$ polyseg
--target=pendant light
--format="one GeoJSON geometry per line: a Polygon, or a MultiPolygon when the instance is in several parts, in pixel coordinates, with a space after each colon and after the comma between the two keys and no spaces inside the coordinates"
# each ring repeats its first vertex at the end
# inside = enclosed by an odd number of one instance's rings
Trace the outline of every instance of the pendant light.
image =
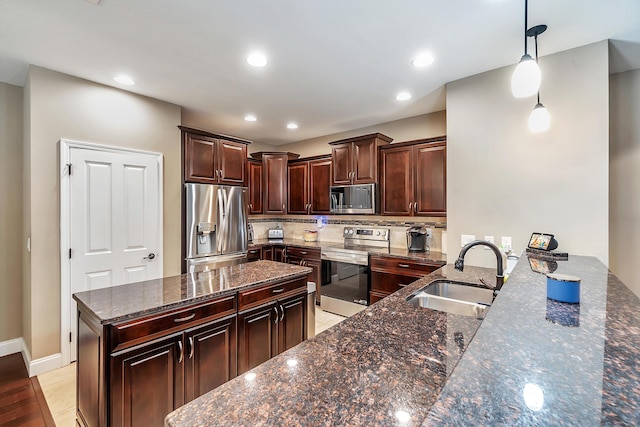
{"type": "MultiPolygon", "coordinates": [[[[537,96],[537,102],[529,117],[528,122],[529,130],[534,133],[539,133],[548,130],[550,126],[550,115],[548,111],[540,101],[540,94],[538,89],[537,96]]],[[[537,37],[547,29],[547,25],[539,25],[527,30],[526,35],[529,37],[534,37],[535,41],[535,60],[537,65],[538,59],[538,54],[537,37]]]]}
{"type": "Polygon", "coordinates": [[[511,87],[513,96],[517,98],[524,98],[534,95],[539,89],[541,81],[541,72],[536,62],[527,52],[527,39],[528,17],[528,0],[525,0],[524,54],[513,73],[511,81],[511,87]]]}

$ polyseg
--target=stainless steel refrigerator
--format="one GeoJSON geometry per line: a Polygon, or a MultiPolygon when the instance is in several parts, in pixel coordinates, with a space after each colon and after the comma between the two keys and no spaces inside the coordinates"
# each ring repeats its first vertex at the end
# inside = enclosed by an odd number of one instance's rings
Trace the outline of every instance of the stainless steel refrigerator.
{"type": "Polygon", "coordinates": [[[185,184],[186,196],[186,256],[187,272],[191,273],[210,270],[219,267],[246,262],[248,241],[247,222],[247,187],[224,186],[205,184],[185,184]]]}

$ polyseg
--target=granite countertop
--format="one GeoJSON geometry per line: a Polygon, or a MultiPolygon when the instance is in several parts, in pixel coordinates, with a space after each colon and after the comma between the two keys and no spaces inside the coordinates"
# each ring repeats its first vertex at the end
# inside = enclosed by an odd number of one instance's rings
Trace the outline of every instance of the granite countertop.
{"type": "Polygon", "coordinates": [[[254,287],[286,279],[305,276],[312,271],[309,267],[305,267],[264,260],[225,267],[206,272],[192,273],[90,291],[80,292],[73,295],[75,300],[93,312],[100,320],[102,324],[113,323],[124,320],[171,309],[186,304],[203,301],[230,294],[246,288],[254,287]]]}
{"type": "MultiPolygon", "coordinates": [[[[447,255],[436,251],[416,252],[410,252],[405,248],[400,248],[392,247],[388,249],[384,248],[367,248],[370,255],[399,258],[443,265],[446,264],[447,255]]],[[[330,248],[342,245],[342,242],[323,242],[319,241],[311,242],[305,241],[301,239],[286,238],[284,239],[275,241],[267,239],[257,239],[249,244],[249,248],[256,248],[265,245],[277,244],[307,248],[312,248],[321,249],[324,247],[330,248]]]]}
{"type": "Polygon", "coordinates": [[[359,425],[396,425],[398,411],[407,412],[414,424],[422,421],[482,321],[473,318],[424,309],[405,304],[404,297],[436,278],[445,277],[477,283],[480,276],[491,281],[496,273],[490,269],[470,267],[463,274],[446,267],[412,284],[330,329],[251,370],[251,375],[244,374],[169,414],[166,420],[166,426],[249,425],[310,426],[359,425]]]}
{"type": "Polygon", "coordinates": [[[640,300],[598,260],[592,257],[570,256],[568,261],[558,261],[556,272],[575,275],[582,279],[581,302],[578,306],[546,300],[546,277],[532,270],[525,255],[517,265],[483,321],[411,306],[404,302],[406,297],[435,278],[446,277],[452,280],[476,282],[480,276],[490,281],[494,276],[494,270],[468,267],[461,274],[448,265],[382,300],[353,317],[276,357],[169,414],[166,420],[166,426],[243,425],[425,425],[637,425],[640,421],[640,366],[637,362],[640,351],[640,300]]]}

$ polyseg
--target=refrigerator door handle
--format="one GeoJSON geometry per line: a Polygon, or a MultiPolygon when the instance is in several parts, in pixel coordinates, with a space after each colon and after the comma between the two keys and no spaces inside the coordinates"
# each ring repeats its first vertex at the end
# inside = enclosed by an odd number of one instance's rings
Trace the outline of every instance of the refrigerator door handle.
{"type": "Polygon", "coordinates": [[[218,225],[219,232],[217,234],[217,249],[218,253],[222,253],[225,246],[226,248],[226,238],[227,240],[226,231],[225,200],[224,197],[225,192],[222,188],[218,188],[217,191],[218,225]]]}

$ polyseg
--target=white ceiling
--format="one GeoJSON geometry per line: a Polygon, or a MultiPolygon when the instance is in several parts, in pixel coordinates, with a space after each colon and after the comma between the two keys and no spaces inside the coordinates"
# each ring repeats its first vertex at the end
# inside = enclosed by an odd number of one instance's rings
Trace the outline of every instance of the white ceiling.
{"type": "MultiPolygon", "coordinates": [[[[0,81],[23,86],[29,63],[180,105],[209,130],[272,144],[282,144],[445,109],[445,83],[517,62],[523,52],[524,0],[101,0],[97,6],[86,0],[0,0],[0,81]],[[413,56],[424,49],[432,52],[436,61],[429,68],[418,70],[409,65],[413,56]],[[255,48],[267,53],[269,64],[259,69],[248,66],[244,57],[255,48]],[[129,73],[138,84],[122,88],[111,78],[118,73],[129,73]],[[402,89],[414,94],[411,100],[400,103],[393,98],[402,89]],[[242,119],[247,112],[257,115],[258,121],[250,124],[242,119]],[[294,131],[285,128],[287,121],[296,121],[300,127],[294,131]]],[[[546,24],[550,27],[539,39],[540,56],[607,39],[614,39],[610,61],[614,72],[640,68],[640,0],[530,0],[529,5],[529,25],[546,24]]]]}

